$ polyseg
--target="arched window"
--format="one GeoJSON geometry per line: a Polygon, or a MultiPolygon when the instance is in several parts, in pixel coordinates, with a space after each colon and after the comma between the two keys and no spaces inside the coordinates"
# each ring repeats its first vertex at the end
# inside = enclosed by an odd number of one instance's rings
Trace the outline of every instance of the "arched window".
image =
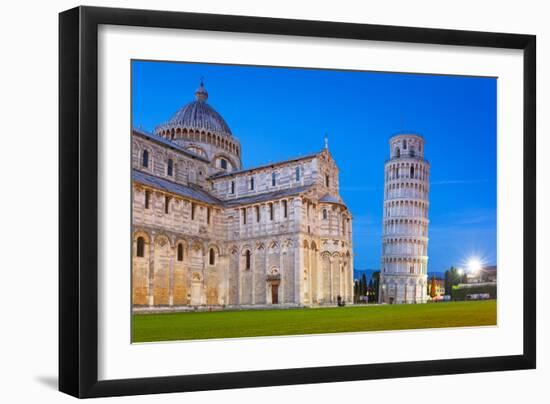
{"type": "Polygon", "coordinates": [[[234,194],[235,192],[235,181],[231,181],[231,194],[234,194]]]}
{"type": "Polygon", "coordinates": [[[296,181],[300,181],[300,167],[296,167],[295,171],[295,175],[296,181]]]}
{"type": "Polygon", "coordinates": [[[251,254],[249,250],[248,249],[245,253],[245,268],[246,270],[250,270],[251,266],[251,254]]]}
{"type": "Polygon", "coordinates": [[[255,185],[254,182],[254,177],[251,177],[250,180],[250,190],[254,190],[255,185]]]}
{"type": "Polygon", "coordinates": [[[142,156],[142,166],[147,168],[149,165],[149,154],[148,150],[144,150],[142,156]]]}
{"type": "Polygon", "coordinates": [[[183,261],[183,244],[179,243],[177,247],[177,260],[179,261],[183,261]]]}
{"type": "Polygon", "coordinates": [[[286,200],[284,200],[282,201],[283,207],[283,217],[286,218],[288,217],[288,204],[286,200]]]}
{"type": "Polygon", "coordinates": [[[272,186],[276,186],[276,174],[274,171],[272,174],[272,186]]]}
{"type": "Polygon", "coordinates": [[[412,165],[410,168],[410,178],[414,178],[414,168],[412,165]]]}
{"type": "Polygon", "coordinates": [[[144,257],[145,243],[144,238],[142,237],[138,237],[137,241],[136,256],[139,257],[144,257]]]}
{"type": "Polygon", "coordinates": [[[165,214],[169,214],[170,208],[169,210],[170,202],[170,198],[169,196],[165,196],[165,214]]]}
{"type": "Polygon", "coordinates": [[[227,160],[222,158],[220,160],[220,164],[221,168],[225,170],[226,168],[227,170],[227,160]]]}
{"type": "Polygon", "coordinates": [[[328,174],[326,174],[325,177],[325,186],[328,187],[330,186],[330,178],[328,174]]]}
{"type": "Polygon", "coordinates": [[[150,207],[151,191],[147,190],[145,192],[145,202],[144,200],[145,209],[149,209],[150,207]]]}
{"type": "Polygon", "coordinates": [[[401,149],[397,148],[396,147],[395,154],[396,157],[400,157],[400,150],[401,149]]]}
{"type": "Polygon", "coordinates": [[[209,253],[209,265],[215,265],[215,252],[213,248],[210,248],[209,253]]]}
{"type": "Polygon", "coordinates": [[[173,161],[172,159],[168,159],[167,166],[167,175],[169,176],[173,176],[173,165],[174,167],[173,161]]]}
{"type": "Polygon", "coordinates": [[[414,274],[414,266],[411,266],[410,269],[410,274],[414,274]]]}
{"type": "Polygon", "coordinates": [[[407,145],[406,140],[403,140],[402,145],[403,143],[403,149],[406,150],[407,149],[407,145]]]}
{"type": "Polygon", "coordinates": [[[323,218],[325,221],[328,217],[328,213],[326,209],[323,209],[323,214],[322,212],[323,218]]]}

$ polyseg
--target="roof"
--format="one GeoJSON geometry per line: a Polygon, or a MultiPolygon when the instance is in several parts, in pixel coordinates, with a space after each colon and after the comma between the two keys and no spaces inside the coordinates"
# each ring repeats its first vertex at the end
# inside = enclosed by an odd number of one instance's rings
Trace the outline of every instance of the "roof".
{"type": "Polygon", "coordinates": [[[153,187],[188,198],[197,200],[208,204],[221,205],[222,201],[216,198],[205,191],[198,187],[186,186],[134,169],[132,171],[132,180],[140,183],[146,185],[153,187]]]}
{"type": "Polygon", "coordinates": [[[253,171],[281,165],[313,158],[319,155],[322,151],[310,154],[290,159],[263,165],[245,169],[238,170],[230,172],[220,172],[209,177],[212,179],[225,178],[253,171]]]}
{"type": "Polygon", "coordinates": [[[155,131],[165,129],[179,128],[181,129],[204,130],[208,132],[228,135],[232,135],[230,128],[222,116],[212,107],[207,103],[208,93],[201,81],[200,86],[196,91],[195,96],[196,100],[188,103],[178,110],[174,114],[168,121],[158,126],[155,131]]]}
{"type": "Polygon", "coordinates": [[[486,266],[481,269],[482,271],[487,272],[496,272],[497,270],[497,266],[495,265],[491,266],[486,266]]]}
{"type": "Polygon", "coordinates": [[[206,162],[211,162],[207,158],[198,154],[192,152],[173,142],[169,140],[154,134],[149,133],[141,129],[133,128],[133,132],[146,138],[152,141],[169,147],[189,156],[200,160],[206,162]]]}
{"type": "Polygon", "coordinates": [[[400,131],[392,134],[389,136],[390,140],[394,138],[403,137],[416,137],[422,139],[424,139],[424,135],[418,132],[412,131],[403,130],[405,131],[400,131]]]}
{"type": "Polygon", "coordinates": [[[320,202],[325,203],[344,204],[343,200],[339,197],[335,197],[335,196],[328,194],[326,194],[320,198],[319,201],[320,202]]]}
{"type": "Polygon", "coordinates": [[[242,205],[251,204],[297,195],[310,189],[312,185],[284,189],[271,192],[238,198],[226,201],[220,200],[198,186],[188,186],[176,183],[172,181],[164,179],[136,169],[132,169],[132,180],[136,182],[182,196],[182,197],[197,200],[209,204],[225,207],[232,207],[242,205]]]}
{"type": "Polygon", "coordinates": [[[292,188],[288,188],[271,192],[265,193],[233,199],[232,200],[224,201],[224,206],[228,207],[258,203],[276,199],[281,198],[298,195],[312,188],[312,184],[307,186],[304,186],[292,188]]]}

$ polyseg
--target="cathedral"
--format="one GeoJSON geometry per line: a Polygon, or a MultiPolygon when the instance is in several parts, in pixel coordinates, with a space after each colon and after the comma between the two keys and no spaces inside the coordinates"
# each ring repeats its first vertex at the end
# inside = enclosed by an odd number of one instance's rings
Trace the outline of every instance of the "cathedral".
{"type": "Polygon", "coordinates": [[[135,310],[152,310],[164,308],[176,310],[294,307],[332,305],[353,300],[352,216],[339,194],[339,171],[325,141],[325,147],[316,153],[251,168],[243,168],[241,144],[224,119],[208,102],[208,94],[202,82],[195,93],[195,100],[183,106],[166,122],[161,124],[151,133],[136,128],[132,130],[132,301],[135,310]]]}

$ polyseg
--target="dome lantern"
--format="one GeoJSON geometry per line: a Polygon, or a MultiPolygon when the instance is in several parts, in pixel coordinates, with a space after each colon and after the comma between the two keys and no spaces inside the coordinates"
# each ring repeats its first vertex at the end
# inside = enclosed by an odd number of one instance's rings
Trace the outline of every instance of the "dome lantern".
{"type": "Polygon", "coordinates": [[[202,80],[201,79],[200,85],[194,93],[197,100],[198,101],[205,102],[208,98],[208,93],[204,86],[204,84],[202,80]]]}

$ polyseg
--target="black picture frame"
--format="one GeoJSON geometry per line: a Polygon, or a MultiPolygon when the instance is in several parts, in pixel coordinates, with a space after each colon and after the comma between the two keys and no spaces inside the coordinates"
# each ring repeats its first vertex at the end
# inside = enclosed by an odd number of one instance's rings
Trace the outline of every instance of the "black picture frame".
{"type": "Polygon", "coordinates": [[[536,368],[536,58],[536,36],[527,35],[375,25],[175,12],[87,7],[78,7],[59,14],[59,218],[59,391],[82,398],[283,385],[497,371],[536,368]],[[98,381],[98,57],[98,28],[100,24],[283,35],[415,43],[519,49],[523,51],[524,68],[523,111],[524,170],[523,289],[523,353],[519,355],[356,365],[173,376],[98,381]]]}

